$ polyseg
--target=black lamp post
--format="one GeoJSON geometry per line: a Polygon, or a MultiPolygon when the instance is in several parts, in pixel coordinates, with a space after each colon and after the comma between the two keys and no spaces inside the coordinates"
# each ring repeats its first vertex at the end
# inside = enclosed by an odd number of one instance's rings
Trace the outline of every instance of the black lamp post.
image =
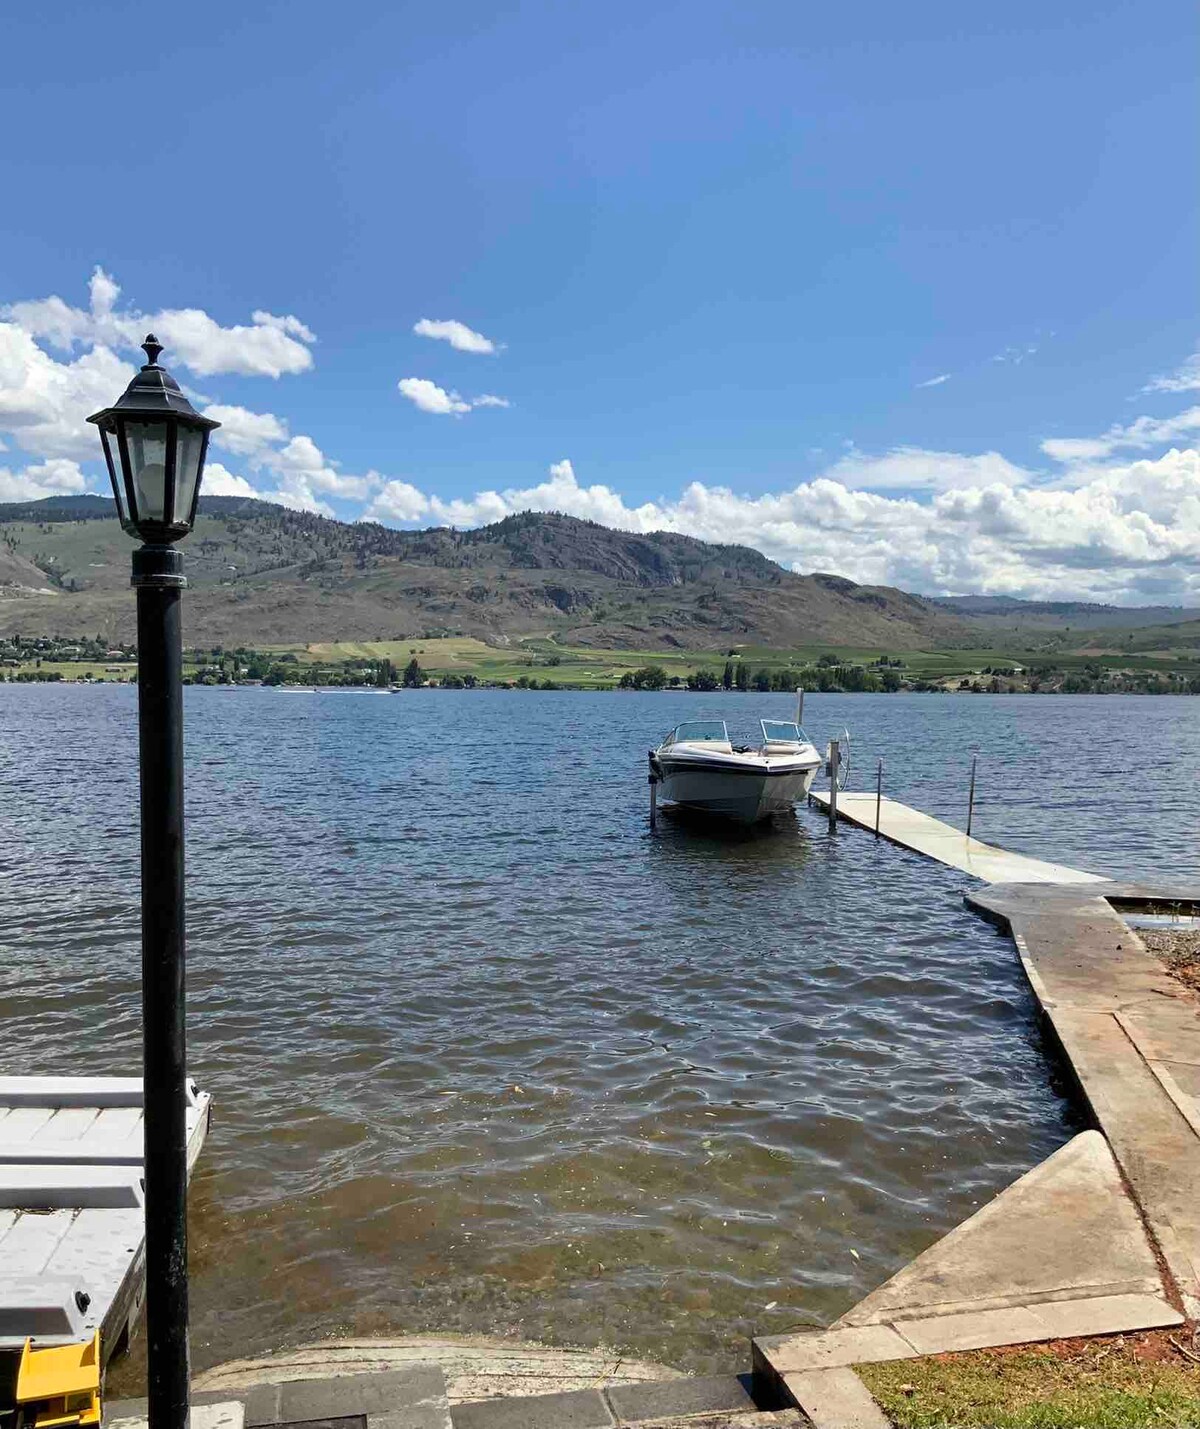
{"type": "Polygon", "coordinates": [[[185,1429],[189,1417],[190,1365],[188,1341],[184,858],[181,591],[186,585],[181,556],[172,543],[186,536],[193,525],[210,430],[220,424],[197,413],[157,360],[162,347],[151,334],[143,344],[148,360],[116,404],[87,419],[98,426],[122,526],[144,543],[132,555],[132,584],[137,594],[139,734],[141,797],[142,945],[147,1314],[149,1419],[153,1429],[185,1429]]]}

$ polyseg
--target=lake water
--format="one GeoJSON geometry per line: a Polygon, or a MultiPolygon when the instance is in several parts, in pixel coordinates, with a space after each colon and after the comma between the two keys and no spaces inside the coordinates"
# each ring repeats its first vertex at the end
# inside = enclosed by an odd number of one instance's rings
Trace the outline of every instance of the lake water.
{"type": "MultiPolygon", "coordinates": [[[[679,719],[716,711],[736,726],[792,710],[790,696],[419,691],[392,695],[188,689],[190,1067],[215,1098],[214,1127],[193,1183],[193,1353],[197,1366],[334,1333],[464,1331],[613,1346],[687,1367],[745,1363],[747,1336],[828,1321],[1078,1129],[1040,1044],[1033,1004],[1009,942],[962,908],[963,877],[800,808],[764,834],[646,824],[645,750],[679,719]]],[[[135,694],[131,688],[0,686],[0,1071],[132,1074],[140,1066],[135,694]]],[[[978,836],[1100,872],[1193,874],[1200,863],[1200,698],[811,696],[804,720],[819,744],[846,725],[854,733],[851,787],[871,787],[882,755],[886,792],[961,824],[972,750],[979,750],[978,836]]]]}

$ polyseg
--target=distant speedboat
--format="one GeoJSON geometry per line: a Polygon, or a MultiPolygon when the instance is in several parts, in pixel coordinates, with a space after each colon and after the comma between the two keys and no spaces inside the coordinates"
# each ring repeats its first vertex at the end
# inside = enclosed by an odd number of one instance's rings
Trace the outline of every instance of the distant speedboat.
{"type": "Polygon", "coordinates": [[[796,722],[761,719],[762,743],[732,745],[724,719],[704,719],[682,722],[649,754],[650,776],[657,780],[662,798],[671,803],[751,824],[804,799],[824,760],[796,722]]]}

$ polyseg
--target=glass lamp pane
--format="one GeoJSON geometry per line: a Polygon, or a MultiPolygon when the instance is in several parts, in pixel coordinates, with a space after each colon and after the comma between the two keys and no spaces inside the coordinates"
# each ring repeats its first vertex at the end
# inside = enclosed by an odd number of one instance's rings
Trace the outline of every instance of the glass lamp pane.
{"type": "Polygon", "coordinates": [[[109,432],[101,429],[102,443],[121,523],[128,524],[129,514],[120,456],[118,439],[115,431],[109,432]]]}
{"type": "Polygon", "coordinates": [[[163,522],[165,518],[167,425],[164,421],[149,422],[126,420],[124,424],[137,511],[134,516],[137,522],[163,522]]]}
{"type": "Polygon", "coordinates": [[[176,523],[183,523],[189,520],[199,474],[200,457],[203,441],[202,433],[198,430],[190,428],[181,421],[178,427],[176,457],[176,488],[174,518],[176,523]]]}

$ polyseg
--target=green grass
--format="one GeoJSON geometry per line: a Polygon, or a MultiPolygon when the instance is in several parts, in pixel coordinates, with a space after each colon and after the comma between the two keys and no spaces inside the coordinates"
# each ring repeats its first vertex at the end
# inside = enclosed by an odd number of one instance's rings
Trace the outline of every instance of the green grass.
{"type": "Polygon", "coordinates": [[[1039,1351],[1000,1354],[984,1352],[953,1357],[872,1364],[858,1367],[858,1373],[898,1429],[1067,1429],[1138,1429],[1160,1426],[1200,1427],[1200,1366],[1139,1360],[1115,1341],[1095,1341],[1069,1356],[1039,1351]]]}
{"type": "Polygon", "coordinates": [[[5,670],[5,675],[14,676],[19,673],[58,673],[65,682],[88,677],[98,681],[114,681],[129,680],[136,672],[137,666],[135,661],[122,662],[114,661],[77,661],[44,659],[39,664],[35,659],[24,661],[18,669],[5,670]]]}
{"type": "Polygon", "coordinates": [[[933,651],[886,651],[878,648],[813,646],[785,649],[735,644],[718,651],[667,651],[612,649],[566,645],[546,636],[529,636],[501,647],[468,637],[330,643],[276,647],[277,653],[290,652],[302,663],[333,664],[352,659],[389,659],[401,669],[415,655],[424,670],[435,675],[448,672],[471,673],[481,680],[512,681],[524,675],[587,687],[606,687],[616,682],[624,672],[649,664],[661,665],[669,675],[684,677],[700,669],[722,671],[730,649],[737,651],[737,659],[752,670],[812,665],[822,654],[832,654],[842,662],[869,665],[886,653],[902,658],[906,677],[930,680],[956,680],[994,666],[1050,666],[1067,673],[1092,665],[1110,669],[1176,671],[1190,675],[1200,672],[1200,659],[1174,659],[1144,656],[1088,656],[1028,651],[1016,647],[933,651]]]}
{"type": "MultiPolygon", "coordinates": [[[[318,643],[305,646],[273,647],[276,653],[292,653],[301,664],[334,664],[353,659],[389,659],[400,670],[415,656],[424,671],[434,675],[447,673],[472,674],[481,680],[512,681],[524,675],[577,686],[609,687],[625,672],[653,662],[682,677],[699,668],[723,668],[725,657],[712,654],[617,650],[565,646],[544,637],[531,637],[503,646],[491,645],[469,636],[392,641],[318,643]]],[[[777,655],[775,663],[787,663],[777,655]]]]}

